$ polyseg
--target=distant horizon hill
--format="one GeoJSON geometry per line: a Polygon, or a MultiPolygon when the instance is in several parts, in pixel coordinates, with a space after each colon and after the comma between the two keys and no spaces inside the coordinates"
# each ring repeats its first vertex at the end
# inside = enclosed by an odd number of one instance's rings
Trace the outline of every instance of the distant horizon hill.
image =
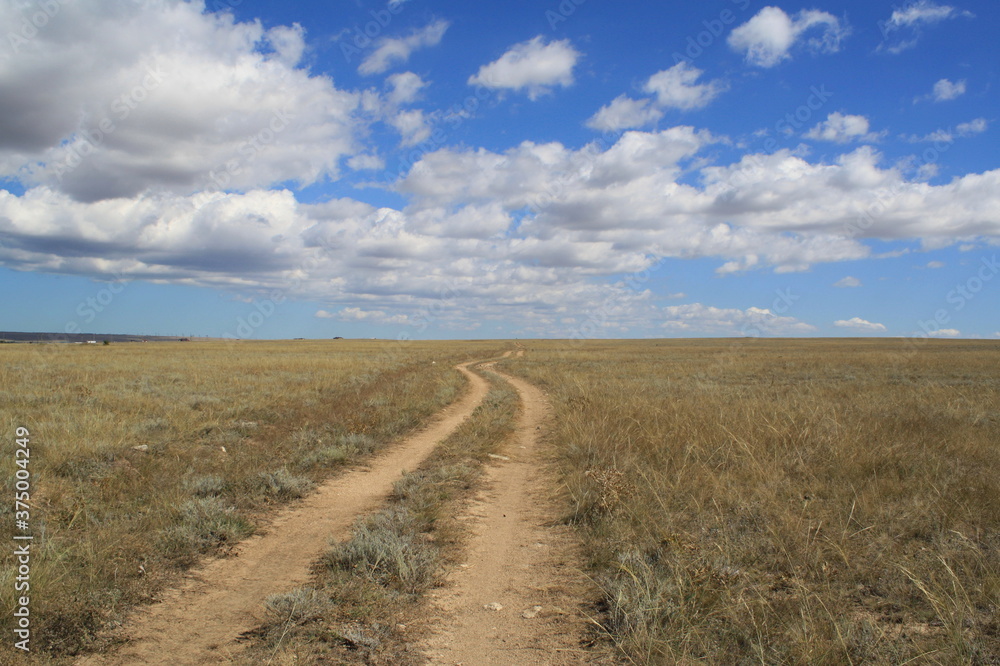
{"type": "MultiPolygon", "coordinates": [[[[106,340],[110,342],[158,342],[165,341],[169,342],[206,341],[243,341],[243,338],[212,337],[206,336],[176,336],[98,333],[84,333],[22,332],[0,331],[0,343],[85,343],[92,342],[101,343],[106,340]]],[[[323,340],[327,339],[340,340],[346,339],[340,335],[332,338],[308,338],[296,337],[291,340],[323,340]]]]}
{"type": "Polygon", "coordinates": [[[0,331],[0,342],[31,343],[80,343],[95,342],[100,343],[106,340],[110,342],[176,341],[207,340],[217,339],[212,338],[185,336],[160,336],[152,335],[81,333],[25,332],[16,332],[0,331]]]}

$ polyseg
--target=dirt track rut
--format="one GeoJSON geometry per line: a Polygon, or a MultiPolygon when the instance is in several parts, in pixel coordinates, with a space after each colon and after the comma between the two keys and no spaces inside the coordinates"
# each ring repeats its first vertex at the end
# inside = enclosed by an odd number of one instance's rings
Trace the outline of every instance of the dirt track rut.
{"type": "Polygon", "coordinates": [[[489,665],[581,664],[591,662],[598,656],[582,647],[588,630],[583,600],[591,598],[570,528],[556,524],[559,512],[551,493],[556,484],[543,460],[538,437],[551,409],[542,391],[524,381],[498,372],[514,386],[523,401],[515,436],[502,453],[506,459],[488,470],[486,485],[463,518],[470,520],[472,533],[465,563],[452,572],[445,587],[435,595],[432,612],[438,616],[430,621],[430,635],[423,646],[424,655],[434,664],[489,665]]]}
{"type": "Polygon", "coordinates": [[[165,594],[161,601],[140,614],[125,631],[131,642],[112,654],[90,656],[80,664],[214,664],[227,661],[239,653],[238,636],[260,624],[262,604],[266,597],[308,583],[311,565],[322,555],[330,538],[346,538],[355,519],[374,508],[390,491],[402,470],[412,470],[472,413],[488,392],[488,382],[468,369],[469,363],[456,366],[469,379],[469,390],[455,403],[444,409],[427,427],[370,462],[367,468],[352,470],[325,483],[316,492],[278,515],[262,534],[244,541],[230,557],[212,560],[188,574],[181,586],[165,594]]]}

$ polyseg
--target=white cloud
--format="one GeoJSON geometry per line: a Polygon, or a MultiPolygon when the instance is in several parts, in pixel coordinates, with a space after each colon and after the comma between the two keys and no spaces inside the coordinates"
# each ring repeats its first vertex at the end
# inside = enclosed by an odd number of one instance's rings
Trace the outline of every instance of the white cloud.
{"type": "Polygon", "coordinates": [[[526,90],[530,99],[535,100],[542,95],[549,93],[554,86],[568,87],[574,83],[573,70],[581,54],[573,48],[568,39],[545,43],[544,37],[540,35],[528,41],[514,45],[497,60],[481,67],[477,73],[468,79],[469,85],[479,85],[493,89],[508,89],[516,91],[526,90]]]}
{"type": "Polygon", "coordinates": [[[805,134],[805,137],[839,143],[846,143],[854,141],[874,142],[881,138],[879,134],[869,132],[870,123],[866,117],[858,115],[847,115],[835,112],[828,115],[826,120],[818,124],[805,134]]]}
{"type": "Polygon", "coordinates": [[[761,67],[772,67],[789,58],[793,46],[811,30],[818,27],[822,31],[820,35],[806,40],[807,45],[816,52],[831,53],[839,51],[841,41],[848,36],[850,30],[831,14],[816,10],[803,10],[791,17],[778,7],[767,6],[745,23],[734,29],[727,38],[729,46],[739,52],[743,52],[747,63],[761,67]]]}
{"type": "Polygon", "coordinates": [[[952,82],[947,79],[941,79],[934,85],[932,94],[935,101],[939,102],[952,100],[957,98],[966,92],[966,83],[964,79],[957,82],[952,82]]]}
{"type": "Polygon", "coordinates": [[[989,122],[984,118],[979,118],[966,123],[961,123],[956,127],[959,136],[966,137],[971,136],[985,132],[988,128],[989,122]]]}
{"type": "Polygon", "coordinates": [[[887,23],[891,27],[908,27],[923,23],[930,24],[954,17],[960,14],[968,14],[968,12],[961,12],[952,6],[944,5],[938,5],[929,0],[919,0],[901,8],[895,9],[887,23]]]}
{"type": "Polygon", "coordinates": [[[369,154],[359,154],[352,157],[347,161],[347,165],[353,170],[357,171],[366,170],[375,170],[385,168],[384,160],[380,156],[369,154]]]}
{"type": "Polygon", "coordinates": [[[389,119],[389,123],[402,134],[402,146],[406,147],[416,145],[427,139],[431,133],[431,128],[423,111],[418,109],[399,111],[389,119]]]}
{"type": "Polygon", "coordinates": [[[706,106],[727,87],[717,80],[701,84],[695,83],[704,72],[683,61],[669,69],[661,71],[651,76],[644,87],[644,92],[656,95],[656,102],[659,107],[686,110],[698,109],[706,106]]]}
{"type": "Polygon", "coordinates": [[[931,269],[939,269],[945,267],[945,263],[940,261],[931,261],[926,264],[926,268],[931,269]]]}
{"type": "Polygon", "coordinates": [[[421,29],[414,30],[405,37],[398,38],[382,37],[377,41],[375,50],[362,60],[357,71],[364,75],[379,74],[384,72],[396,65],[405,63],[413,52],[421,48],[435,46],[439,44],[450,25],[449,21],[441,20],[436,20],[421,29]]]}
{"type": "Polygon", "coordinates": [[[833,286],[843,288],[854,288],[863,286],[861,280],[858,279],[851,276],[847,276],[836,282],[833,286]]]}
{"type": "Polygon", "coordinates": [[[939,329],[926,333],[930,337],[936,337],[953,338],[961,336],[961,332],[957,329],[939,329]]]}
{"type": "Polygon", "coordinates": [[[839,320],[834,322],[835,326],[843,328],[849,328],[862,331],[875,332],[887,332],[886,326],[880,323],[870,322],[858,317],[854,317],[848,320],[839,320]]]}
{"type": "MultiPolygon", "coordinates": [[[[245,193],[179,194],[161,191],[84,203],[52,188],[34,187],[21,196],[0,190],[0,264],[11,268],[98,277],[120,272],[127,277],[250,291],[279,289],[290,297],[318,301],[327,313],[351,307],[419,321],[421,311],[433,311],[439,325],[454,330],[488,321],[525,321],[525,333],[566,334],[559,321],[607,302],[615,308],[603,331],[620,336],[622,327],[657,327],[667,319],[676,331],[691,330],[738,332],[745,325],[793,334],[806,330],[775,315],[737,307],[734,312],[684,309],[661,312],[651,304],[651,295],[621,284],[605,285],[598,278],[645,271],[662,257],[714,259],[723,274],[751,270],[794,271],[819,263],[862,259],[873,254],[863,239],[921,239],[936,246],[1000,235],[1000,170],[963,176],[940,186],[906,180],[899,169],[881,165],[878,153],[866,146],[831,161],[810,161],[787,150],[748,156],[733,164],[710,165],[705,156],[720,139],[703,130],[682,126],[655,132],[627,131],[610,147],[524,142],[503,152],[447,148],[425,154],[393,188],[409,202],[404,208],[378,207],[349,199],[304,205],[289,191],[252,190],[245,193]],[[859,214],[878,203],[877,215],[858,229],[859,214]]],[[[373,166],[371,153],[361,153],[353,167],[373,166]]]]}
{"type": "Polygon", "coordinates": [[[718,80],[700,84],[696,82],[704,72],[682,61],[669,69],[661,71],[651,76],[644,85],[643,92],[656,96],[652,99],[634,99],[622,95],[603,107],[585,123],[588,127],[601,131],[617,131],[647,126],[661,119],[664,114],[663,109],[693,110],[705,107],[727,87],[724,83],[718,80]]]}
{"type": "Polygon", "coordinates": [[[916,46],[921,36],[923,28],[946,20],[961,17],[972,18],[973,14],[948,5],[939,5],[930,0],[918,0],[900,8],[895,8],[888,20],[878,22],[885,41],[879,45],[879,50],[886,50],[893,54],[898,54],[916,46]]]}
{"type": "Polygon", "coordinates": [[[289,67],[295,67],[300,61],[305,50],[304,29],[297,23],[292,26],[276,26],[266,32],[266,39],[276,55],[276,59],[289,67]]]}
{"type": "Polygon", "coordinates": [[[83,0],[63,4],[34,39],[22,46],[16,60],[0,60],[0,177],[16,177],[29,186],[46,185],[85,201],[134,196],[150,188],[184,194],[204,189],[250,189],[288,181],[309,184],[337,176],[340,160],[356,151],[363,123],[357,116],[358,94],[336,89],[330,79],[296,66],[305,47],[301,26],[278,26],[265,31],[259,22],[238,23],[231,14],[205,14],[197,3],[111,3],[83,0]]]}
{"type": "Polygon", "coordinates": [[[390,87],[390,91],[387,96],[387,101],[393,105],[402,105],[409,104],[417,100],[422,89],[428,85],[420,76],[412,72],[403,72],[391,75],[387,77],[386,82],[390,87]]]}
{"type": "Polygon", "coordinates": [[[738,335],[755,337],[762,334],[780,335],[805,334],[816,330],[815,327],[789,316],[780,316],[768,309],[753,307],[743,310],[732,308],[721,308],[695,303],[691,304],[664,307],[661,311],[663,319],[662,328],[675,332],[724,335],[738,335]]]}
{"type": "Polygon", "coordinates": [[[382,325],[402,325],[409,324],[410,320],[407,316],[402,314],[396,315],[390,315],[381,310],[364,310],[358,307],[346,307],[338,312],[332,313],[320,309],[316,314],[317,317],[335,319],[343,321],[367,322],[382,325]]]}
{"type": "Polygon", "coordinates": [[[923,142],[950,143],[954,141],[956,137],[961,138],[968,138],[984,132],[989,128],[989,122],[983,118],[978,118],[971,121],[959,124],[952,130],[937,130],[929,134],[922,137],[911,135],[901,137],[912,143],[923,142]]]}
{"type": "Polygon", "coordinates": [[[586,122],[586,126],[599,131],[619,131],[627,129],[640,128],[655,123],[663,117],[663,111],[655,107],[649,99],[633,99],[621,94],[609,104],[604,106],[586,122]]]}

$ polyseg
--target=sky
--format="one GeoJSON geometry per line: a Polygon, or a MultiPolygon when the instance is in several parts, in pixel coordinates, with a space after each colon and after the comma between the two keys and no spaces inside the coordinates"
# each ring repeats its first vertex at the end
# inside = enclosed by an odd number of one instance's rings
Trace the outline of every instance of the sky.
{"type": "Polygon", "coordinates": [[[892,336],[1000,339],[1000,113],[1000,6],[993,0],[883,2],[878,0],[631,2],[580,0],[473,2],[417,0],[324,0],[278,3],[260,0],[0,0],[0,330],[265,338],[373,337],[398,339],[892,336]]]}

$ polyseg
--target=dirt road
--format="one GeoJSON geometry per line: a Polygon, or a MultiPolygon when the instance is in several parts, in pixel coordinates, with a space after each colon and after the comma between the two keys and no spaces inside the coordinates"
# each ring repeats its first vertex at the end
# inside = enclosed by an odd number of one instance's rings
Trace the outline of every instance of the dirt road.
{"type": "Polygon", "coordinates": [[[231,557],[213,560],[188,574],[182,586],[166,594],[162,601],[140,614],[126,632],[132,642],[112,654],[90,656],[79,664],[218,664],[239,653],[238,636],[260,624],[260,613],[265,597],[308,583],[311,565],[323,554],[331,537],[345,538],[357,517],[375,508],[390,491],[402,470],[414,470],[429,453],[467,418],[487,394],[488,382],[467,369],[469,363],[456,366],[469,379],[469,388],[460,400],[443,410],[429,426],[371,461],[368,468],[353,470],[326,483],[307,498],[283,511],[262,533],[243,542],[231,557]]]}
{"type": "Polygon", "coordinates": [[[499,373],[509,381],[522,397],[522,409],[515,434],[499,463],[488,470],[486,485],[465,517],[471,520],[473,533],[466,562],[450,575],[447,586],[435,595],[431,635],[422,648],[430,663],[468,666],[502,664],[587,664],[597,656],[583,649],[588,624],[582,603],[589,595],[569,528],[555,523],[559,512],[550,493],[556,484],[543,462],[538,439],[550,409],[543,392],[522,380],[499,373]]]}

